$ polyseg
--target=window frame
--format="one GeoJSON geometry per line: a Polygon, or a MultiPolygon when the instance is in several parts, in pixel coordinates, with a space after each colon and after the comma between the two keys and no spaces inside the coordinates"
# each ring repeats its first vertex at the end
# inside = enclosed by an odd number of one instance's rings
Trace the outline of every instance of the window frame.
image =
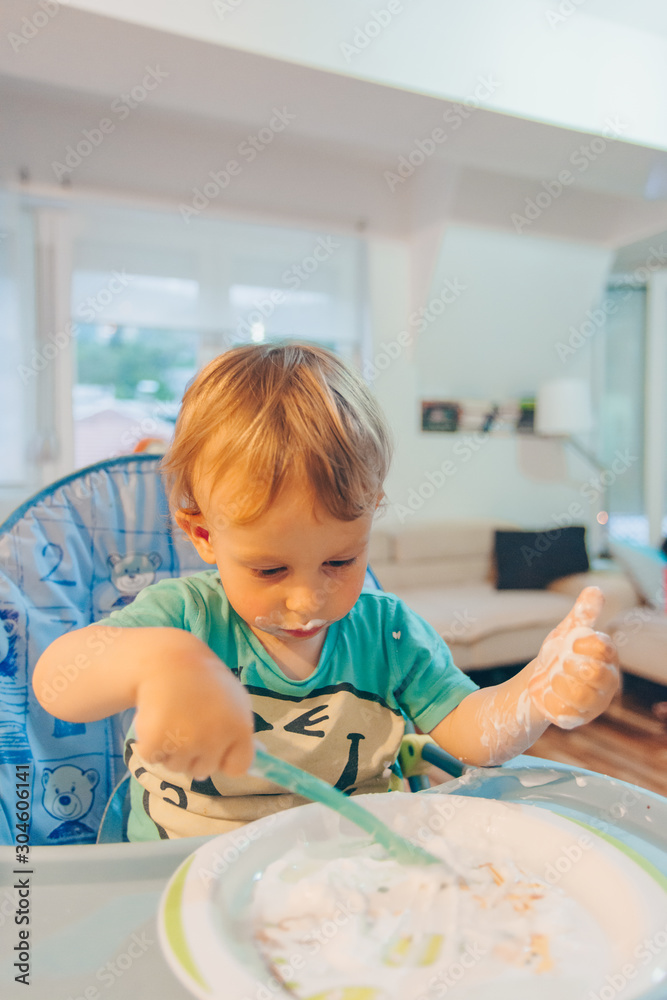
{"type": "Polygon", "coordinates": [[[667,535],[667,269],[651,274],[647,285],[645,394],[644,417],[644,499],[650,543],[657,547],[667,535]]]}
{"type": "MultiPolygon", "coordinates": [[[[216,214],[205,220],[200,230],[188,232],[171,205],[108,200],[74,192],[58,195],[28,193],[1,188],[0,196],[8,198],[13,210],[21,213],[25,224],[24,253],[29,256],[32,273],[13,262],[9,273],[17,283],[17,293],[21,300],[20,327],[22,359],[29,367],[36,357],[47,357],[47,364],[34,374],[25,390],[26,420],[28,424],[24,483],[0,485],[0,522],[21,502],[50,483],[75,471],[73,389],[76,376],[74,335],[76,303],[72,300],[72,281],[76,241],[85,230],[84,213],[134,211],[155,214],[157,232],[164,223],[168,247],[194,251],[197,279],[207,299],[204,309],[209,316],[218,316],[232,257],[233,240],[228,239],[223,252],[225,225],[231,234],[234,227],[247,228],[249,254],[257,240],[251,231],[261,229],[267,258],[280,262],[280,248],[288,232],[289,247],[315,246],[319,238],[328,235],[320,226],[311,230],[301,224],[288,225],[216,214]]],[[[333,280],[333,287],[339,284],[338,273],[345,273],[343,298],[339,303],[352,320],[349,326],[349,358],[360,362],[367,346],[364,309],[365,241],[357,235],[345,232],[331,235],[347,244],[347,257],[333,280]]],[[[223,320],[206,325],[200,322],[193,326],[199,336],[198,368],[227,347],[234,331],[225,329],[223,320]]],[[[133,246],[146,247],[134,234],[133,246]]],[[[333,302],[338,314],[339,301],[333,302]]]]}

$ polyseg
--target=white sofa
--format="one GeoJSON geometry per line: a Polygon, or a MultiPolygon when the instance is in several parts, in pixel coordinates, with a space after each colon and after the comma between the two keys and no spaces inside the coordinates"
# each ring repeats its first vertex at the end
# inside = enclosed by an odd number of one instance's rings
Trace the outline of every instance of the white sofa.
{"type": "Polygon", "coordinates": [[[616,617],[609,629],[610,635],[618,647],[620,664],[623,672],[635,675],[667,687],[667,613],[661,611],[644,604],[633,608],[616,617]]]}
{"type": "Polygon", "coordinates": [[[627,540],[612,539],[611,547],[614,557],[625,570],[640,595],[640,601],[636,607],[619,615],[612,624],[610,632],[619,650],[620,663],[625,672],[638,675],[644,678],[667,686],[667,560],[664,554],[650,547],[638,545],[627,540]]]}
{"type": "Polygon", "coordinates": [[[517,527],[496,521],[475,519],[409,524],[395,528],[387,528],[379,521],[371,534],[370,565],[384,590],[395,593],[432,625],[449,645],[455,662],[460,668],[468,671],[529,662],[537,653],[546,635],[569,611],[580,591],[589,584],[601,586],[607,601],[597,627],[603,630],[623,612],[638,605],[637,593],[628,578],[619,571],[607,570],[577,574],[556,580],[546,590],[496,590],[494,584],[493,548],[495,529],[517,527]]]}

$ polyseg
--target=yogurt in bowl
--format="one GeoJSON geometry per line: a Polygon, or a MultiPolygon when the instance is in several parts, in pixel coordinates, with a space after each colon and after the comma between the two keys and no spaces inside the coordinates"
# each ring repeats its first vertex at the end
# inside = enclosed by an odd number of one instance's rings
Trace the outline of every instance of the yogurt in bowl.
{"type": "Polygon", "coordinates": [[[351,857],[318,857],[307,847],[298,847],[268,867],[256,884],[252,905],[253,934],[270,972],[300,998],[341,996],[349,989],[370,1000],[401,1000],[408,997],[435,996],[468,997],[488,986],[487,997],[505,981],[513,996],[544,997],[543,984],[567,985],[569,991],[601,981],[611,959],[608,941],[594,918],[582,904],[524,867],[499,856],[502,852],[488,845],[480,851],[450,844],[443,836],[430,840],[429,849],[448,862],[441,871],[437,866],[406,868],[383,856],[373,847],[356,850],[351,857]],[[465,881],[452,878],[449,866],[453,858],[465,881]]]}

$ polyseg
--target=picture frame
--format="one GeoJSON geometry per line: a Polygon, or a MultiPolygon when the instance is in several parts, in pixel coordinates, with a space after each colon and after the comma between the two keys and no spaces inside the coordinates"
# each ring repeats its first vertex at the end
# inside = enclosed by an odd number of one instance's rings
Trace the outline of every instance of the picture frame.
{"type": "Polygon", "coordinates": [[[432,432],[457,432],[459,424],[460,407],[457,403],[449,401],[431,401],[422,401],[422,416],[421,423],[423,431],[432,432]]]}

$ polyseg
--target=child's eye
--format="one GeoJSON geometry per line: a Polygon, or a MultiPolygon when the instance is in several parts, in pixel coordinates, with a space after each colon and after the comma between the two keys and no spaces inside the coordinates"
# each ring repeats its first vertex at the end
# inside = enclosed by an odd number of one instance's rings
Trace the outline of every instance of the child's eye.
{"type": "Polygon", "coordinates": [[[252,569],[253,574],[261,578],[270,578],[279,574],[284,571],[285,567],[274,567],[276,568],[262,569],[252,569]]]}
{"type": "Polygon", "coordinates": [[[332,560],[328,561],[327,565],[333,568],[339,568],[351,565],[356,562],[356,557],[350,559],[344,560],[332,560]]]}

